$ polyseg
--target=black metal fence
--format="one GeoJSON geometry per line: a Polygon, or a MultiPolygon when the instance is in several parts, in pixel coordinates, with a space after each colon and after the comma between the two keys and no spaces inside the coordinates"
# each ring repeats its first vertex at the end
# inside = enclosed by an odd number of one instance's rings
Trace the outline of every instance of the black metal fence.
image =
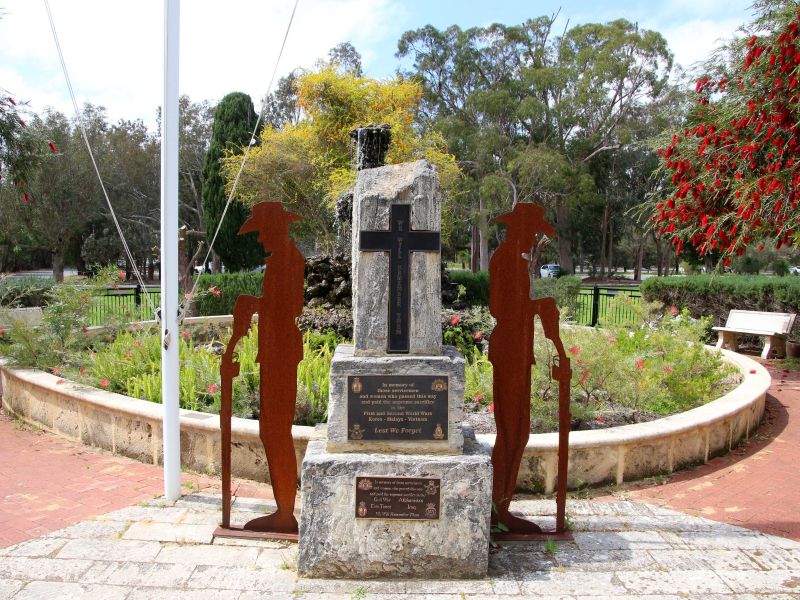
{"type": "Polygon", "coordinates": [[[150,320],[155,318],[145,295],[149,295],[154,307],[160,306],[160,288],[148,288],[144,289],[139,285],[135,286],[122,286],[106,288],[106,292],[100,295],[92,305],[90,312],[92,323],[96,325],[102,324],[110,317],[121,318],[127,321],[140,320],[150,320]]]}
{"type": "Polygon", "coordinates": [[[636,316],[634,308],[623,303],[613,301],[618,297],[623,296],[630,299],[632,306],[638,306],[641,302],[641,294],[638,288],[632,289],[617,287],[606,287],[595,286],[591,287],[582,287],[577,299],[577,304],[574,319],[578,324],[596,326],[600,320],[604,320],[622,324],[635,321],[636,316]]]}

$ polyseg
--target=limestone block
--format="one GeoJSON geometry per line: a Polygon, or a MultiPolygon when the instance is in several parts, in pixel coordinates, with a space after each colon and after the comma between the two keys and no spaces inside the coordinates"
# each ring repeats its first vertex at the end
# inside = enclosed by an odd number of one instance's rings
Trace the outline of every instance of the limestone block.
{"type": "Polygon", "coordinates": [[[379,357],[355,357],[353,345],[338,345],[331,363],[328,408],[327,450],[331,452],[378,452],[423,453],[460,453],[463,446],[463,435],[461,430],[463,419],[463,403],[465,379],[465,359],[453,346],[444,346],[440,356],[386,355],[379,357]],[[348,417],[347,382],[348,376],[363,376],[367,375],[440,375],[449,378],[448,410],[448,439],[440,441],[362,441],[348,440],[348,417]]]}
{"type": "MultiPolygon", "coordinates": [[[[354,194],[353,209],[352,260],[354,338],[357,356],[378,356],[386,353],[388,332],[389,258],[385,252],[360,252],[359,247],[359,231],[389,231],[391,204],[411,204],[411,229],[421,231],[441,231],[441,202],[438,190],[438,175],[431,164],[423,160],[414,162],[363,170],[359,172],[354,194]]],[[[413,252],[410,263],[410,354],[439,354],[441,346],[441,305],[440,252],[413,252]]]]}
{"type": "Polygon", "coordinates": [[[310,441],[303,465],[301,488],[302,505],[298,570],[304,577],[387,578],[479,578],[487,575],[491,508],[492,470],[489,454],[469,435],[463,455],[420,455],[340,454],[327,453],[321,441],[310,441]],[[441,507],[439,520],[401,520],[356,518],[356,476],[428,477],[441,478],[441,507]]]}

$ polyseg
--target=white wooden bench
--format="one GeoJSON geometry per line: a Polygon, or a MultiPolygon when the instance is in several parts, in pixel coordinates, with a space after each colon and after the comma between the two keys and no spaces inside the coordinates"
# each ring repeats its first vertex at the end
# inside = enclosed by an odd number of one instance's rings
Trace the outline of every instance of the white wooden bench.
{"type": "Polygon", "coordinates": [[[786,356],[786,340],[792,328],[796,315],[791,313],[780,313],[742,310],[731,310],[724,327],[712,327],[719,335],[716,348],[725,347],[735,352],[738,348],[737,338],[739,334],[759,336],[765,340],[761,358],[768,359],[773,352],[778,359],[786,356]]]}

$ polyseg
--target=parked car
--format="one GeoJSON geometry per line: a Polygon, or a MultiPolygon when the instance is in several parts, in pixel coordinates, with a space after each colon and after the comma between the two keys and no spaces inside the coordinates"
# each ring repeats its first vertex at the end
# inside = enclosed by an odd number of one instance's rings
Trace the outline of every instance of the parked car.
{"type": "Polygon", "coordinates": [[[791,266],[789,270],[789,273],[793,275],[800,275],[800,266],[791,266]]]}
{"type": "Polygon", "coordinates": [[[560,276],[560,266],[557,264],[545,264],[540,269],[540,274],[542,278],[556,278],[560,276]]]}

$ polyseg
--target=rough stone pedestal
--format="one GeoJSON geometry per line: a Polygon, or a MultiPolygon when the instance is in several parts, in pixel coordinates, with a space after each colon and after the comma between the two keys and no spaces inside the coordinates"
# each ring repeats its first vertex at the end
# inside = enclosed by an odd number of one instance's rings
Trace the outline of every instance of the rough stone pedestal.
{"type": "Polygon", "coordinates": [[[387,355],[377,357],[355,357],[353,345],[338,345],[331,363],[329,393],[328,441],[326,449],[330,452],[380,452],[426,454],[460,454],[464,443],[462,431],[465,376],[465,359],[453,346],[443,346],[441,356],[387,355]],[[360,441],[348,439],[348,376],[393,376],[436,375],[448,382],[448,399],[447,414],[448,438],[441,440],[384,440],[360,441]]]}
{"type": "Polygon", "coordinates": [[[464,455],[394,455],[357,453],[341,454],[327,453],[322,441],[310,441],[303,464],[301,485],[302,511],[299,540],[299,574],[305,577],[381,578],[481,578],[487,576],[492,486],[492,468],[488,450],[479,445],[470,431],[465,437],[464,455]],[[396,520],[356,518],[356,476],[405,476],[441,478],[441,500],[438,520],[396,520]]]}

